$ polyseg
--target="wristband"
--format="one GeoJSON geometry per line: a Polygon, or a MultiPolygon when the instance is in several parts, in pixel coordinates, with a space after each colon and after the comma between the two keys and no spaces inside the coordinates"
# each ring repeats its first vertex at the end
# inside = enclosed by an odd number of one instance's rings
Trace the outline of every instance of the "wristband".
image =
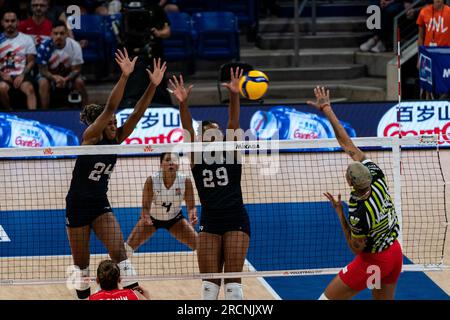
{"type": "Polygon", "coordinates": [[[325,104],[319,107],[322,112],[326,107],[330,107],[331,109],[331,105],[328,103],[325,104]]]}

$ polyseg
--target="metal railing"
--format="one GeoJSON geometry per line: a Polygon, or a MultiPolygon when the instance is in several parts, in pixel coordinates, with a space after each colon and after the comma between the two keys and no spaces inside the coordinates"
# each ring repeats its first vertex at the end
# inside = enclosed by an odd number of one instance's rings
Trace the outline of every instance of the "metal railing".
{"type": "MultiPolygon", "coordinates": [[[[397,15],[394,19],[393,38],[393,50],[396,54],[397,50],[398,33],[397,33],[399,26],[401,34],[400,35],[402,43],[401,44],[401,50],[407,47],[417,40],[418,36],[415,21],[408,26],[406,26],[403,28],[400,20],[406,17],[408,10],[405,9],[397,15]]],[[[417,0],[411,4],[411,9],[417,9],[424,4],[424,0],[417,0]]]]}
{"type": "Polygon", "coordinates": [[[294,52],[293,67],[299,67],[299,36],[300,32],[299,27],[299,18],[303,12],[304,9],[309,1],[311,2],[311,10],[312,8],[311,16],[312,20],[311,31],[313,35],[316,35],[317,15],[317,5],[316,0],[306,0],[302,0],[302,1],[299,7],[299,0],[294,0],[294,52]]]}

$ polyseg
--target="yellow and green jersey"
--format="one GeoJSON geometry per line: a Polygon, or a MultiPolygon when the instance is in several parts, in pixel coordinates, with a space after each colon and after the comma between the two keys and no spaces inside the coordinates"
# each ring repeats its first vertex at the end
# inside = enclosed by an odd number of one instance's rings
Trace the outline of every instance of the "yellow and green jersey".
{"type": "Polygon", "coordinates": [[[361,238],[365,237],[367,241],[364,252],[377,253],[385,250],[391,246],[398,237],[400,230],[398,219],[392,199],[389,192],[385,176],[383,172],[375,163],[370,160],[364,160],[362,163],[368,168],[372,175],[371,192],[370,197],[364,200],[359,200],[352,190],[349,202],[349,216],[348,221],[351,231],[352,237],[357,238],[361,238]]]}

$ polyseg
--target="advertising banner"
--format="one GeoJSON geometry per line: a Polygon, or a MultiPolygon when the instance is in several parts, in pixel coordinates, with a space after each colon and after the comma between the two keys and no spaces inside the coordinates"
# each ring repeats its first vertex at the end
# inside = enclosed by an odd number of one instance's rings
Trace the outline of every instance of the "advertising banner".
{"type": "Polygon", "coordinates": [[[378,122],[377,136],[382,137],[389,137],[401,135],[401,136],[430,134],[439,136],[439,143],[444,146],[450,146],[450,102],[446,101],[425,101],[421,102],[404,102],[389,109],[378,122]]]}
{"type": "MultiPolygon", "coordinates": [[[[334,111],[349,135],[353,137],[388,137],[402,135],[438,134],[443,147],[449,144],[450,108],[450,101],[421,101],[419,102],[404,102],[399,105],[392,103],[337,103],[332,106],[334,111]]],[[[30,112],[0,113],[0,147],[43,147],[79,145],[86,126],[79,121],[79,110],[51,110],[30,112]]],[[[242,105],[240,116],[240,126],[244,131],[248,130],[257,139],[269,139],[277,132],[279,140],[335,138],[335,136],[330,123],[321,112],[307,105],[242,105]]],[[[122,144],[155,144],[178,143],[183,141],[183,133],[178,107],[149,107],[131,135],[122,144]]],[[[196,132],[202,120],[216,120],[222,129],[226,128],[228,120],[228,106],[191,106],[190,110],[196,132]]],[[[121,109],[116,114],[118,126],[122,126],[133,111],[132,109],[121,109]]]]}
{"type": "Polygon", "coordinates": [[[427,91],[436,93],[438,96],[450,92],[450,47],[429,47],[421,46],[419,49],[419,76],[421,88],[427,91]]]}

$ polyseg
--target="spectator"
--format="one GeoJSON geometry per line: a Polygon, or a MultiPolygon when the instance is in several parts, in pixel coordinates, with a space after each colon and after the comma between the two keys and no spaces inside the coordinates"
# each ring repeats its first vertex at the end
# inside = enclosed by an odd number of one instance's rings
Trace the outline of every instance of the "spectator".
{"type": "MultiPolygon", "coordinates": [[[[422,8],[417,19],[417,25],[419,26],[418,43],[419,46],[450,46],[450,7],[445,4],[443,0],[433,0],[433,3],[422,8]]],[[[430,100],[434,99],[434,93],[422,90],[420,94],[421,99],[430,100]]],[[[417,66],[419,69],[419,60],[417,66]]]]}
{"type": "MultiPolygon", "coordinates": [[[[381,9],[381,28],[374,31],[374,36],[372,37],[360,46],[360,50],[364,52],[370,51],[376,53],[385,52],[387,49],[392,47],[393,24],[395,16],[399,14],[401,11],[410,9],[411,4],[412,0],[380,0],[379,5],[381,9]]],[[[373,1],[374,4],[379,1],[373,1]]]]}
{"type": "Polygon", "coordinates": [[[417,24],[419,27],[419,36],[418,45],[431,46],[450,46],[450,7],[444,3],[444,0],[434,0],[432,4],[425,6],[420,12],[417,20],[417,24]]]}
{"type": "Polygon", "coordinates": [[[83,62],[82,51],[80,45],[74,40],[68,37],[68,32],[67,25],[62,21],[58,21],[53,26],[51,38],[45,41],[39,46],[37,54],[37,63],[39,67],[39,77],[38,82],[42,108],[47,109],[50,103],[50,94],[51,90],[60,89],[76,90],[81,94],[83,106],[87,103],[87,95],[84,82],[81,76],[81,70],[83,62]]]}
{"type": "Polygon", "coordinates": [[[82,10],[82,14],[96,14],[105,16],[108,15],[108,2],[110,2],[111,1],[103,0],[86,0],[76,3],[80,5],[82,10]]]}
{"type": "MultiPolygon", "coordinates": [[[[62,21],[66,23],[68,26],[66,11],[68,6],[72,4],[74,0],[64,0],[54,1],[48,0],[48,5],[47,18],[54,24],[58,21],[62,21]]],[[[72,30],[71,31],[68,27],[69,36],[70,38],[74,38],[72,30]]]]}
{"type": "Polygon", "coordinates": [[[161,6],[164,10],[166,12],[177,12],[179,11],[179,7],[171,0],[160,0],[159,2],[159,6],[161,6]]]}
{"type": "Polygon", "coordinates": [[[264,17],[277,16],[277,18],[280,14],[280,7],[277,0],[261,0],[260,3],[260,12],[264,17]]]}
{"type": "Polygon", "coordinates": [[[9,93],[11,88],[19,90],[25,94],[27,99],[27,105],[28,109],[32,110],[36,109],[36,98],[35,93],[30,75],[29,75],[35,63],[36,49],[32,38],[22,33],[17,30],[18,21],[16,13],[10,11],[6,11],[3,16],[1,22],[4,29],[4,33],[0,34],[0,104],[6,109],[11,110],[10,99],[9,93]]]}
{"type": "Polygon", "coordinates": [[[28,15],[28,1],[30,0],[0,0],[0,13],[2,17],[5,12],[9,11],[14,12],[18,15],[19,20],[25,19],[28,15]]]}
{"type": "Polygon", "coordinates": [[[49,39],[51,34],[52,28],[52,22],[46,18],[47,8],[48,10],[48,4],[47,0],[32,0],[31,3],[32,16],[25,20],[20,21],[18,31],[32,36],[34,40],[36,47],[40,45],[45,39],[49,39]]]}
{"type": "MultiPolygon", "coordinates": [[[[149,80],[146,72],[146,68],[152,69],[153,65],[152,60],[156,58],[164,59],[164,49],[162,40],[169,37],[171,32],[170,27],[170,23],[166,13],[154,0],[145,0],[140,2],[144,5],[139,9],[133,8],[132,10],[125,5],[124,16],[124,27],[125,31],[121,38],[125,40],[125,45],[128,51],[133,53],[139,56],[134,71],[131,75],[125,90],[124,98],[121,104],[122,107],[130,107],[134,106],[149,84],[149,80]],[[149,21],[147,27],[143,29],[142,21],[149,21]]],[[[167,91],[167,84],[164,79],[155,92],[154,102],[164,104],[171,104],[170,94],[167,91]]]]}
{"type": "Polygon", "coordinates": [[[97,276],[96,281],[100,286],[101,290],[94,294],[89,297],[89,300],[150,300],[150,297],[148,291],[139,286],[132,289],[119,289],[119,285],[121,280],[120,275],[120,270],[116,263],[110,260],[105,260],[99,263],[97,270],[97,276]]]}

